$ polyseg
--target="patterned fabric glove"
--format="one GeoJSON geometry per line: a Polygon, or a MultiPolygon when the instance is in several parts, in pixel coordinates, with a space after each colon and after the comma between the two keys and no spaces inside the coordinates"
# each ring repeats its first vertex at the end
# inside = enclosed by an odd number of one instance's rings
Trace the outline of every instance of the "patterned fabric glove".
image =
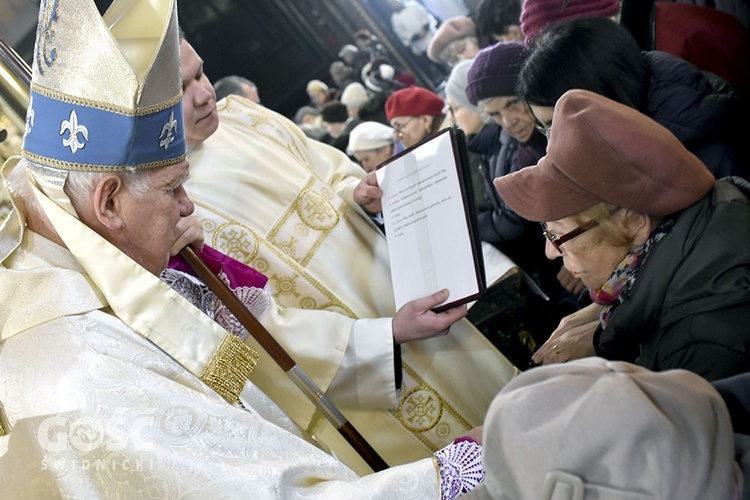
{"type": "Polygon", "coordinates": [[[468,492],[481,483],[484,478],[484,469],[482,463],[482,447],[471,439],[456,441],[433,454],[437,461],[440,475],[441,500],[452,500],[460,494],[468,492]]]}

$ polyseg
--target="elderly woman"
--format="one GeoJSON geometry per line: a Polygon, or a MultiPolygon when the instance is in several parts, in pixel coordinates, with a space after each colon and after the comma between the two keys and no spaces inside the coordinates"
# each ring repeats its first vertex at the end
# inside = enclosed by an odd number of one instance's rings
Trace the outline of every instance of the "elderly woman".
{"type": "Polygon", "coordinates": [[[418,87],[411,87],[394,92],[385,103],[387,120],[396,132],[397,139],[403,144],[404,148],[411,147],[439,130],[444,118],[443,112],[444,102],[438,95],[424,88],[418,87]]]}
{"type": "MultiPolygon", "coordinates": [[[[566,268],[585,283],[600,310],[592,348],[601,357],[627,360],[656,371],[682,367],[712,380],[750,370],[750,185],[737,177],[719,180],[665,128],[635,110],[588,91],[574,90],[565,93],[556,104],[547,153],[536,165],[494,180],[499,194],[517,213],[530,220],[542,222],[548,258],[562,257],[566,268]]],[[[563,336],[554,336],[545,347],[547,354],[545,362],[564,360],[563,336]]]]}
{"type": "Polygon", "coordinates": [[[394,131],[391,127],[374,121],[368,121],[358,124],[351,132],[348,145],[347,153],[355,158],[367,173],[375,170],[377,166],[393,156],[395,152],[394,143],[395,145],[394,131]]]}

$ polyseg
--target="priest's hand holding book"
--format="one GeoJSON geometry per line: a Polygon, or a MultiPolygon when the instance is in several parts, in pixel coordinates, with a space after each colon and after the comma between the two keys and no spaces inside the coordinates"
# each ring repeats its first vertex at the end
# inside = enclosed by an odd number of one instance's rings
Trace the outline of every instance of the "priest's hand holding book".
{"type": "Polygon", "coordinates": [[[444,289],[424,298],[416,299],[406,303],[397,312],[392,323],[394,342],[400,344],[405,342],[424,339],[447,334],[451,325],[467,315],[467,305],[462,305],[439,312],[435,312],[434,308],[448,299],[449,291],[444,289]]]}
{"type": "Polygon", "coordinates": [[[382,207],[381,200],[383,193],[378,184],[375,170],[367,174],[360,182],[355,189],[353,196],[355,202],[368,212],[373,214],[382,212],[382,207]]]}

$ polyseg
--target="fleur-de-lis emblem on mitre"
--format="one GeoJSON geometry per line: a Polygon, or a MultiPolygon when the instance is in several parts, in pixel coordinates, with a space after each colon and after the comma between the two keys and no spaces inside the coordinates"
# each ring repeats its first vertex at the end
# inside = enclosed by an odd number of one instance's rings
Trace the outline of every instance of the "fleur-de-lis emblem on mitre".
{"type": "Polygon", "coordinates": [[[174,110],[171,110],[170,116],[168,120],[163,127],[159,137],[160,139],[159,146],[164,148],[166,151],[170,144],[175,140],[174,136],[177,130],[177,122],[174,117],[174,110]]]}
{"type": "Polygon", "coordinates": [[[78,149],[82,149],[85,145],[85,143],[79,141],[78,134],[82,134],[84,141],[88,141],[88,128],[79,124],[77,115],[74,109],[72,111],[69,120],[62,121],[61,126],[60,135],[63,135],[67,130],[68,134],[68,137],[62,140],[63,145],[70,148],[72,153],[75,154],[78,149]]]}
{"type": "Polygon", "coordinates": [[[33,97],[34,96],[30,97],[28,109],[26,117],[25,128],[25,134],[28,135],[31,131],[34,125],[35,112],[33,108],[33,97]]]}

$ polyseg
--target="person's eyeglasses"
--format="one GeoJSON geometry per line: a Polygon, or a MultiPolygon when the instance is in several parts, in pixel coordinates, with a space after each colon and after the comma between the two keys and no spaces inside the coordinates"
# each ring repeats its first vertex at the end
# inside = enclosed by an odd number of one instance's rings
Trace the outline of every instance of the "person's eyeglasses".
{"type": "Polygon", "coordinates": [[[549,231],[545,222],[541,223],[544,235],[548,240],[557,250],[561,252],[560,248],[562,244],[570,240],[599,225],[599,222],[595,219],[593,219],[576,228],[571,231],[560,236],[555,235],[549,231]]]}
{"type": "Polygon", "coordinates": [[[392,127],[400,137],[403,135],[403,130],[412,120],[417,118],[413,116],[409,118],[400,123],[391,123],[392,127]]]}
{"type": "Polygon", "coordinates": [[[535,128],[546,137],[549,139],[549,135],[551,131],[552,126],[551,122],[549,125],[545,125],[540,122],[537,120],[535,123],[535,128]]]}
{"type": "Polygon", "coordinates": [[[449,114],[453,116],[455,116],[456,112],[460,109],[461,109],[461,106],[456,105],[455,107],[449,104],[446,104],[445,108],[443,109],[443,113],[445,114],[449,114]]]}

